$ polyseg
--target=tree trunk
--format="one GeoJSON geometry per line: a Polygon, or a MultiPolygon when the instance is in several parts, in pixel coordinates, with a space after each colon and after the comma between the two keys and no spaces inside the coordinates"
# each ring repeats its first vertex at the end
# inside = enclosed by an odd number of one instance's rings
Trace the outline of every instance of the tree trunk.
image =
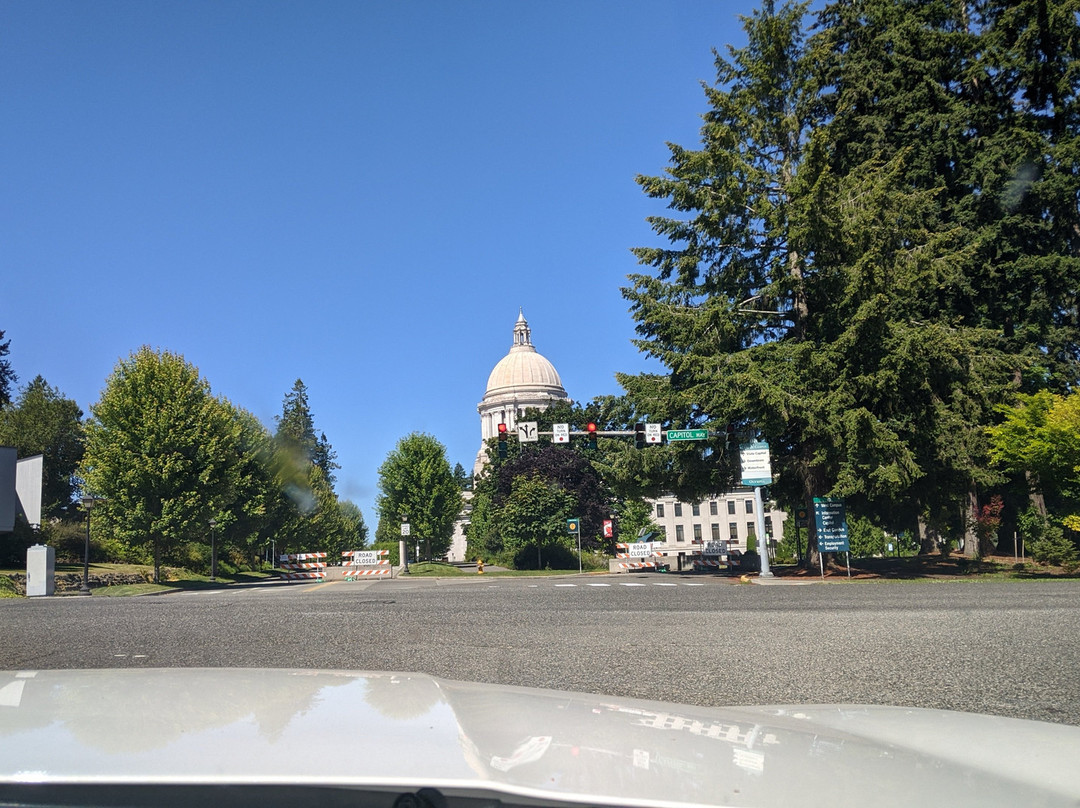
{"type": "Polygon", "coordinates": [[[161,545],[159,541],[154,541],[154,583],[160,583],[161,553],[161,545]]]}
{"type": "Polygon", "coordinates": [[[976,522],[979,512],[978,496],[976,488],[973,483],[969,488],[968,495],[968,500],[964,522],[964,542],[963,555],[968,558],[974,558],[983,553],[984,549],[980,547],[980,541],[979,536],[975,529],[976,522]]]}

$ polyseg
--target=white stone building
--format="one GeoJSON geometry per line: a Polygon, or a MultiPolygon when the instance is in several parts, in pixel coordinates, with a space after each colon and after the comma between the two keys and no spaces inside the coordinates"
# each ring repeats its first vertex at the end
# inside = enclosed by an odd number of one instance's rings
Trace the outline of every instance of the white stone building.
{"type": "MultiPolygon", "coordinates": [[[[516,432],[516,424],[526,408],[545,409],[554,402],[570,399],[553,364],[532,345],[531,332],[523,312],[519,311],[509,352],[495,366],[489,376],[484,395],[477,408],[481,423],[481,445],[474,464],[474,475],[480,474],[487,459],[485,445],[487,440],[496,436],[498,423],[506,423],[512,439],[516,432]]],[[[745,551],[748,537],[756,532],[753,489],[738,488],[731,492],[706,498],[699,503],[684,503],[671,496],[649,500],[654,522],[661,528],[664,544],[662,549],[674,570],[690,567],[690,557],[698,553],[702,544],[711,541],[726,541],[730,550],[745,551]]],[[[465,532],[471,511],[471,492],[467,492],[465,508],[455,527],[449,558],[452,562],[466,561],[466,546],[465,532]]],[[[781,537],[785,513],[774,509],[765,513],[766,533],[771,525],[773,537],[781,537]]]]}

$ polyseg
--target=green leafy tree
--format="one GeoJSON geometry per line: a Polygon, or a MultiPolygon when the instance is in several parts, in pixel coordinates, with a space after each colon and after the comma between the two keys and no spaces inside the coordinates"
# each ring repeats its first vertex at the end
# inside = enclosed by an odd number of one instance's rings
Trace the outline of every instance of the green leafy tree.
{"type": "Polygon", "coordinates": [[[1074,392],[1065,397],[1042,390],[1032,395],[1019,394],[1015,406],[999,408],[1004,419],[1001,423],[988,429],[993,463],[1006,471],[1026,478],[1044,512],[1049,511],[1064,517],[1070,514],[1080,514],[1080,393],[1074,392]]]}
{"type": "Polygon", "coordinates": [[[86,426],[87,443],[81,471],[87,490],[105,501],[93,511],[96,528],[132,547],[148,547],[153,555],[155,581],[159,581],[161,564],[172,553],[180,553],[188,543],[205,539],[208,519],[233,500],[232,470],[235,463],[239,429],[230,407],[214,396],[196,368],[179,355],[144,347],[116,365],[98,402],[91,406],[91,417],[86,426]]]}
{"type": "Polygon", "coordinates": [[[346,543],[350,546],[342,548],[343,550],[356,549],[364,549],[367,545],[368,531],[360,507],[351,501],[345,500],[339,503],[342,518],[345,524],[346,543]]]}
{"type": "Polygon", "coordinates": [[[432,436],[414,432],[399,441],[379,469],[379,493],[376,503],[379,519],[376,531],[376,542],[399,541],[401,519],[406,516],[411,527],[410,541],[421,545],[425,556],[430,559],[442,558],[449,551],[452,540],[454,523],[462,509],[462,494],[446,456],[445,447],[432,436]]]}
{"type": "Polygon", "coordinates": [[[512,557],[515,568],[544,568],[545,564],[561,566],[570,552],[576,550],[576,545],[571,549],[566,520],[574,516],[575,499],[573,495],[557,484],[538,475],[519,475],[512,479],[510,492],[501,504],[497,518],[497,527],[504,553],[512,557]]]}
{"type": "Polygon", "coordinates": [[[15,446],[20,457],[43,455],[42,507],[43,515],[56,518],[64,516],[70,507],[79,483],[76,474],[84,451],[83,414],[76,402],[63,396],[58,389],[50,386],[40,374],[23,388],[13,406],[0,411],[0,444],[15,446]]]}

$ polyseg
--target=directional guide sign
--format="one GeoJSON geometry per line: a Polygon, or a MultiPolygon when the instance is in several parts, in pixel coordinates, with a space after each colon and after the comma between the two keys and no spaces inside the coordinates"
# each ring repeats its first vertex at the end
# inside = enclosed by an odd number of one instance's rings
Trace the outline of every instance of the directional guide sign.
{"type": "Polygon", "coordinates": [[[754,487],[772,485],[771,462],[768,443],[761,441],[754,441],[740,446],[741,476],[741,481],[743,485],[754,487]]]}
{"type": "Polygon", "coordinates": [[[684,430],[668,430],[666,434],[668,441],[680,441],[703,440],[707,439],[708,435],[708,430],[704,429],[688,429],[684,430]]]}
{"type": "Polygon", "coordinates": [[[538,422],[521,422],[517,424],[517,433],[519,442],[538,442],[538,422]]]}
{"type": "Polygon", "coordinates": [[[819,552],[849,552],[849,542],[844,501],[838,498],[814,498],[814,515],[817,533],[819,552]]]}

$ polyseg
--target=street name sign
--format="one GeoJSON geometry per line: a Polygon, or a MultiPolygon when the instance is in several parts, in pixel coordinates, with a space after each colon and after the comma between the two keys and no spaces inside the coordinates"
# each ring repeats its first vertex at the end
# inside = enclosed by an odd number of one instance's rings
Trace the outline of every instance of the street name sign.
{"type": "Polygon", "coordinates": [[[849,541],[844,500],[837,498],[814,498],[814,515],[817,533],[818,548],[820,552],[849,552],[849,541]]]}
{"type": "Polygon", "coordinates": [[[741,481],[743,485],[753,487],[772,485],[771,461],[768,443],[760,440],[740,445],[741,481]]]}
{"type": "Polygon", "coordinates": [[[662,442],[661,429],[660,424],[652,423],[645,423],[645,442],[648,444],[659,444],[662,442]]]}
{"type": "Polygon", "coordinates": [[[688,441],[705,440],[708,436],[708,430],[704,429],[687,429],[683,430],[667,430],[666,435],[668,442],[677,441],[688,441]]]}
{"type": "Polygon", "coordinates": [[[517,424],[517,433],[519,442],[538,442],[538,422],[522,422],[517,424]]]}
{"type": "Polygon", "coordinates": [[[569,428],[569,424],[563,423],[558,424],[553,424],[553,443],[569,443],[570,439],[569,428]]]}

